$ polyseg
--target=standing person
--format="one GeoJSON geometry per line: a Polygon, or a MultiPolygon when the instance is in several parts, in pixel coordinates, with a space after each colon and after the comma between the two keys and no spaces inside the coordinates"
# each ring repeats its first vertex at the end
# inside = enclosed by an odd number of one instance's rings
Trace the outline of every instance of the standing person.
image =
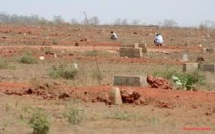
{"type": "Polygon", "coordinates": [[[112,31],[111,30],[111,34],[110,39],[115,40],[118,38],[116,33],[112,31]]]}
{"type": "Polygon", "coordinates": [[[157,46],[163,46],[164,44],[163,45],[163,41],[164,43],[163,38],[161,34],[156,34],[154,41],[154,44],[157,46]]]}

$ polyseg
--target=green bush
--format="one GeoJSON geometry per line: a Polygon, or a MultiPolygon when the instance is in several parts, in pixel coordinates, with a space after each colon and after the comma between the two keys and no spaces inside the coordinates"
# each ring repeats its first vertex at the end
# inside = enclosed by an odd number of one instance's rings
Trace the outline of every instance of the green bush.
{"type": "Polygon", "coordinates": [[[203,85],[205,84],[205,76],[203,75],[201,75],[197,72],[192,72],[194,73],[186,74],[178,74],[172,75],[172,79],[177,86],[186,90],[192,90],[196,88],[196,84],[203,85]]]}
{"type": "Polygon", "coordinates": [[[37,61],[31,54],[27,53],[23,55],[18,59],[19,64],[20,63],[27,64],[33,64],[37,63],[37,61]]]}
{"type": "Polygon", "coordinates": [[[33,134],[48,134],[50,129],[50,124],[48,120],[46,115],[45,115],[40,112],[35,112],[30,119],[29,124],[32,129],[33,127],[33,134]]]}
{"type": "Polygon", "coordinates": [[[177,87],[180,88],[187,90],[192,90],[196,88],[196,85],[204,85],[205,83],[205,76],[200,74],[199,72],[183,73],[179,73],[173,70],[164,70],[166,71],[155,72],[154,71],[153,76],[166,78],[167,79],[172,80],[173,83],[176,84],[177,87]]]}
{"type": "Polygon", "coordinates": [[[61,66],[53,66],[50,73],[50,76],[54,78],[58,78],[71,79],[75,79],[73,78],[77,75],[78,71],[76,68],[64,65],[59,65],[61,66]]]}

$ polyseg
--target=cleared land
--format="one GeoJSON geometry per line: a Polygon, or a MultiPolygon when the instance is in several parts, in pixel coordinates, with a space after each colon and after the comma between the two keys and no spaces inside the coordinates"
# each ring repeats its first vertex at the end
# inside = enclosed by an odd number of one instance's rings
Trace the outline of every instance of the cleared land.
{"type": "Polygon", "coordinates": [[[167,72],[172,70],[178,73],[182,73],[183,64],[189,62],[196,62],[198,57],[204,58],[204,63],[214,63],[215,53],[201,53],[202,48],[210,47],[214,47],[215,39],[215,30],[201,30],[189,28],[171,29],[147,27],[134,27],[106,26],[90,27],[90,31],[81,26],[29,26],[7,25],[0,25],[0,123],[0,134],[28,134],[34,131],[29,125],[29,120],[39,109],[47,116],[50,123],[50,134],[81,134],[85,133],[90,134],[116,134],[120,133],[131,134],[136,134],[179,133],[214,133],[215,129],[215,110],[214,73],[198,71],[200,74],[204,75],[206,83],[203,85],[197,85],[194,91],[187,91],[180,89],[176,89],[175,85],[172,83],[173,90],[168,90],[156,88],[152,88],[148,85],[141,87],[120,87],[120,89],[137,92],[140,96],[141,101],[139,100],[133,103],[125,103],[122,105],[110,105],[107,103],[109,91],[112,89],[114,75],[145,76],[167,72]],[[148,46],[148,53],[144,53],[142,58],[134,58],[120,57],[118,49],[122,46],[128,46],[134,43],[142,41],[144,39],[148,46]],[[162,33],[165,41],[165,46],[161,47],[154,47],[153,42],[154,35],[158,32],[162,33]],[[110,31],[114,30],[120,38],[116,41],[109,40],[110,31]],[[189,61],[182,61],[182,55],[187,52],[189,56],[189,61]],[[74,69],[74,63],[78,64],[78,70],[74,69]],[[76,125],[70,120],[80,121],[76,125]],[[44,61],[39,59],[40,55],[44,57],[44,61]],[[89,37],[92,35],[93,42],[89,37]]]}

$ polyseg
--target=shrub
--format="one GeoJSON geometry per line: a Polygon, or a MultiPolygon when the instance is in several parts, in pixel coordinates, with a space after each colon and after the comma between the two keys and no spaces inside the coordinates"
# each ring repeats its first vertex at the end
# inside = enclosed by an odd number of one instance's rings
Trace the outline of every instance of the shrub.
{"type": "Polygon", "coordinates": [[[75,79],[73,78],[77,75],[78,71],[77,69],[69,66],[63,65],[59,65],[61,66],[53,66],[50,73],[50,76],[54,78],[58,78],[71,79],[75,79]]]}
{"type": "Polygon", "coordinates": [[[73,125],[75,125],[81,123],[85,118],[85,111],[83,109],[79,108],[72,107],[70,108],[69,108],[68,112],[65,114],[68,119],[69,123],[73,125]]]}
{"type": "Polygon", "coordinates": [[[37,61],[31,54],[27,53],[23,55],[18,59],[19,64],[20,63],[27,64],[32,64],[37,63],[37,61]]]}
{"type": "Polygon", "coordinates": [[[173,70],[166,70],[164,71],[159,72],[155,72],[154,71],[153,76],[166,78],[167,79],[172,80],[173,83],[176,84],[177,87],[187,90],[192,90],[196,88],[196,85],[204,85],[205,83],[205,76],[198,73],[199,72],[185,73],[179,73],[173,70]]]}
{"type": "Polygon", "coordinates": [[[192,90],[196,88],[196,84],[203,85],[205,84],[205,76],[201,75],[197,72],[194,72],[190,74],[177,74],[172,76],[172,79],[177,86],[186,90],[192,90]]]}
{"type": "Polygon", "coordinates": [[[48,134],[50,129],[50,124],[47,118],[47,116],[46,116],[40,112],[35,112],[30,119],[29,124],[32,129],[33,127],[33,134],[48,134]]]}

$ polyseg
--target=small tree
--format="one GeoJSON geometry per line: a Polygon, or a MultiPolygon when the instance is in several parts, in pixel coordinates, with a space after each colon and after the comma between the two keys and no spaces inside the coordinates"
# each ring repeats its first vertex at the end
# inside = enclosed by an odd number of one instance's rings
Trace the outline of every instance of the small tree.
{"type": "Polygon", "coordinates": [[[58,24],[57,25],[65,23],[64,18],[63,20],[62,16],[56,15],[58,16],[54,16],[53,20],[54,24],[58,24]]]}
{"type": "Polygon", "coordinates": [[[123,19],[121,23],[121,25],[128,25],[128,23],[127,19],[123,19]]]}
{"type": "Polygon", "coordinates": [[[132,21],[132,25],[139,25],[140,24],[140,20],[136,19],[132,21]]]}
{"type": "Polygon", "coordinates": [[[128,23],[127,19],[121,19],[119,18],[115,20],[114,25],[128,25],[128,23]]]}
{"type": "Polygon", "coordinates": [[[200,24],[199,29],[214,29],[215,27],[215,22],[211,20],[208,20],[200,24]]]}
{"type": "Polygon", "coordinates": [[[165,21],[164,19],[163,26],[163,27],[172,28],[177,26],[179,24],[173,19],[166,19],[165,21]]]}
{"type": "Polygon", "coordinates": [[[74,18],[72,19],[71,20],[71,24],[74,25],[78,25],[80,23],[74,18]]]}
{"type": "Polygon", "coordinates": [[[121,20],[122,19],[118,18],[114,21],[114,25],[121,25],[121,20]]]}
{"type": "Polygon", "coordinates": [[[92,25],[98,25],[99,24],[99,20],[98,17],[95,16],[89,19],[89,24],[92,25]]]}

